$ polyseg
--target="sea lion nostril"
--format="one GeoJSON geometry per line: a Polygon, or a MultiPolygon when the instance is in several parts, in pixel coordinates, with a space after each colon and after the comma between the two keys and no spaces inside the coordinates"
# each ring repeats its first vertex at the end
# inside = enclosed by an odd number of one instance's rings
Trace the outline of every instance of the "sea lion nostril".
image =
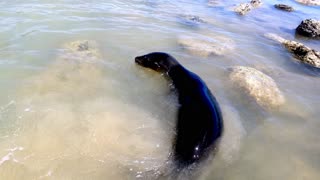
{"type": "Polygon", "coordinates": [[[139,64],[143,63],[142,62],[141,57],[140,58],[139,56],[135,58],[135,62],[139,64]]]}

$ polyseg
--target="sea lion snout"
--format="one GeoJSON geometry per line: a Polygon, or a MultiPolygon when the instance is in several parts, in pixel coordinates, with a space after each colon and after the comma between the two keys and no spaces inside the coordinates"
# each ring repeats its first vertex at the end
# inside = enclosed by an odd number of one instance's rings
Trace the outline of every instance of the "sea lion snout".
{"type": "Polygon", "coordinates": [[[178,64],[176,60],[173,57],[166,53],[160,52],[154,52],[142,56],[138,56],[135,58],[135,62],[140,65],[144,67],[152,69],[159,72],[168,72],[170,68],[178,64]]]}
{"type": "Polygon", "coordinates": [[[136,57],[135,58],[135,62],[140,65],[142,64],[143,60],[142,61],[143,57],[144,56],[138,56],[136,57]]]}
{"type": "Polygon", "coordinates": [[[146,54],[148,55],[138,56],[136,57],[135,60],[136,63],[141,66],[152,69],[158,72],[166,70],[161,66],[160,60],[161,62],[161,59],[157,58],[158,57],[152,54],[146,54]]]}

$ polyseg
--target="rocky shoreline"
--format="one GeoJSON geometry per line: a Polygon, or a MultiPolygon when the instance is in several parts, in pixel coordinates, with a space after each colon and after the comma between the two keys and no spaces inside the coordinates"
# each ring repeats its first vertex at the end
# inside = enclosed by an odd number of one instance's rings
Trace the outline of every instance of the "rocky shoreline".
{"type": "MultiPolygon", "coordinates": [[[[235,66],[230,68],[231,72],[229,76],[231,82],[241,89],[246,94],[255,101],[258,105],[267,110],[276,109],[280,106],[284,105],[286,101],[284,96],[277,86],[276,82],[272,78],[253,68],[244,66],[235,66]]],[[[184,35],[177,38],[177,44],[190,54],[205,58],[212,56],[228,56],[234,51],[236,51],[236,42],[232,39],[218,35],[201,34],[199,31],[199,34],[184,35]]],[[[313,49],[296,40],[283,39],[280,35],[267,33],[269,34],[261,34],[261,35],[273,40],[283,46],[297,61],[320,70],[320,53],[317,49],[313,49]]],[[[316,40],[320,38],[320,21],[315,19],[304,19],[296,29],[296,34],[303,37],[316,40]]],[[[266,8],[261,0],[252,0],[245,3],[241,3],[235,6],[232,10],[241,16],[247,15],[250,12],[261,7],[266,8]]],[[[295,11],[295,8],[286,4],[274,4],[273,8],[276,10],[280,10],[287,14],[295,11]]],[[[197,16],[184,16],[188,21],[197,24],[204,24],[208,22],[204,19],[207,17],[200,18],[197,16]]],[[[317,5],[318,0],[297,0],[297,2],[307,5],[317,5]]],[[[208,6],[217,6],[222,3],[218,0],[208,0],[208,6]]],[[[303,65],[301,68],[305,68],[303,65]]]]}

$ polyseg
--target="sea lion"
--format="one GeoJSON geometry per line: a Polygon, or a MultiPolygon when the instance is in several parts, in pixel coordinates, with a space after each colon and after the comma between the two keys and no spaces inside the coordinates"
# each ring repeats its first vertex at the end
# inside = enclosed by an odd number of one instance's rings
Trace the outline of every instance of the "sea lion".
{"type": "Polygon", "coordinates": [[[171,80],[177,91],[180,106],[179,108],[176,129],[176,136],[173,145],[173,157],[175,164],[179,167],[185,167],[197,162],[207,154],[208,150],[212,148],[216,141],[221,136],[223,129],[223,121],[220,108],[218,103],[214,96],[213,96],[203,80],[197,75],[183,67],[176,59],[167,53],[158,52],[154,52],[146,55],[136,57],[135,62],[139,65],[159,72],[166,73],[171,80]]]}

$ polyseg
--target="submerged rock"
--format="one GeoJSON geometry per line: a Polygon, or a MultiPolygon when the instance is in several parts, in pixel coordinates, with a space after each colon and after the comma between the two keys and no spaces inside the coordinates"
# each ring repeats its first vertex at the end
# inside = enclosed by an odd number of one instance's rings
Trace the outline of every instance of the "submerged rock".
{"type": "Polygon", "coordinates": [[[27,91],[36,91],[41,94],[41,98],[46,98],[46,96],[52,96],[56,99],[65,98],[63,99],[78,97],[85,97],[89,95],[94,92],[95,88],[99,86],[103,78],[102,77],[103,70],[101,64],[102,61],[99,48],[96,45],[96,41],[91,41],[84,40],[80,41],[69,42],[63,46],[63,51],[53,63],[40,75],[35,77],[34,80],[33,87],[27,88],[27,91]],[[62,98],[60,94],[66,95],[62,98]]]}
{"type": "Polygon", "coordinates": [[[301,35],[303,36],[315,38],[320,38],[320,21],[312,19],[307,19],[303,21],[302,21],[300,25],[296,28],[296,32],[301,35]]]}
{"type": "Polygon", "coordinates": [[[229,75],[230,81],[241,89],[245,91],[245,93],[254,99],[258,105],[265,109],[274,109],[284,104],[285,103],[285,99],[282,93],[273,79],[267,75],[253,68],[249,67],[239,66],[230,68],[231,72],[229,75]]]}
{"type": "Polygon", "coordinates": [[[189,15],[181,15],[181,17],[188,21],[199,23],[205,23],[205,21],[201,18],[199,16],[189,15]]]}
{"type": "Polygon", "coordinates": [[[211,55],[223,55],[229,51],[234,49],[234,44],[233,40],[226,37],[217,36],[213,38],[209,37],[205,38],[196,38],[188,36],[182,36],[178,38],[178,44],[180,45],[192,54],[204,57],[207,57],[211,55]]]}
{"type": "Polygon", "coordinates": [[[181,23],[192,26],[196,26],[201,24],[208,23],[200,17],[199,16],[191,15],[179,15],[178,18],[179,19],[181,23]]]}
{"type": "Polygon", "coordinates": [[[290,52],[299,60],[303,63],[304,63],[316,68],[320,68],[320,52],[310,48],[301,43],[289,40],[287,40],[277,35],[273,34],[266,34],[266,38],[267,37],[280,43],[290,52]]]}
{"type": "Polygon", "coordinates": [[[88,59],[95,58],[101,58],[101,54],[98,50],[98,47],[96,42],[94,41],[83,40],[79,40],[77,41],[71,42],[64,45],[64,48],[66,52],[64,52],[63,56],[71,56],[75,59],[77,55],[80,58],[85,59],[82,57],[86,57],[87,61],[89,56],[90,58],[88,59]]]}
{"type": "Polygon", "coordinates": [[[274,7],[281,10],[290,12],[294,11],[294,8],[290,6],[283,4],[275,4],[274,7]]]}
{"type": "Polygon", "coordinates": [[[190,16],[186,16],[187,19],[191,21],[200,23],[204,23],[205,21],[198,16],[192,16],[188,15],[190,16]]]}
{"type": "Polygon", "coordinates": [[[307,5],[315,5],[320,6],[320,0],[296,0],[296,2],[307,5]]]}

